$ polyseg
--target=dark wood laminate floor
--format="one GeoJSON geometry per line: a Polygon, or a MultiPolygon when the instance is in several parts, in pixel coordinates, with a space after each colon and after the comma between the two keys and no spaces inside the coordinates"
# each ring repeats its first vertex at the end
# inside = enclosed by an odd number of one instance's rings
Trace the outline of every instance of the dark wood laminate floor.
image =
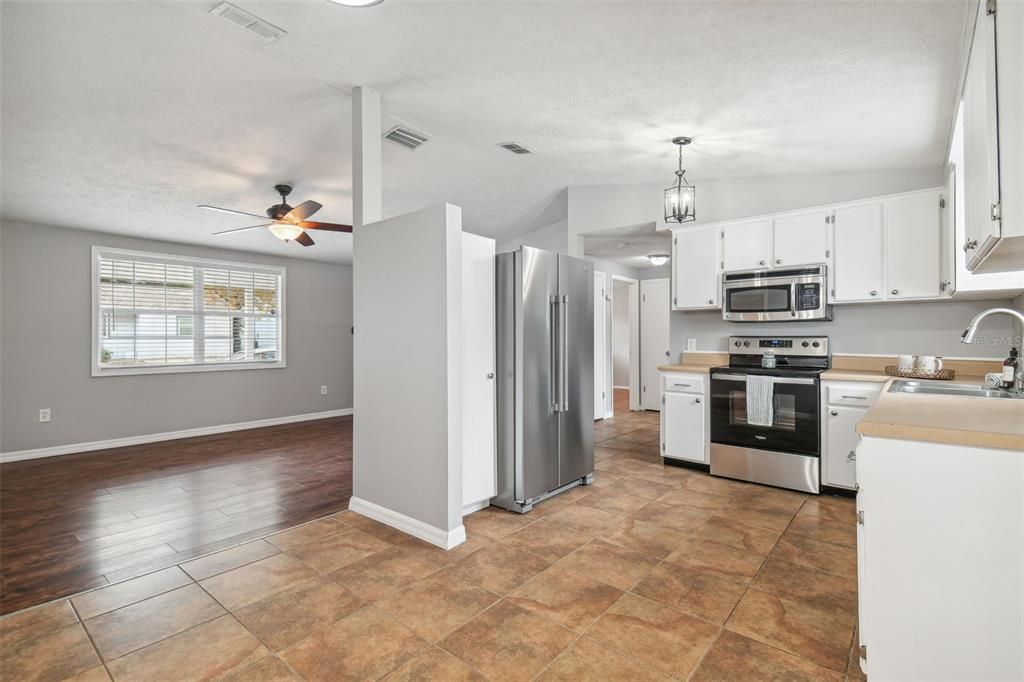
{"type": "Polygon", "coordinates": [[[352,417],[336,418],[0,465],[0,613],[7,613],[105,584],[140,575],[348,508],[352,487],[352,417]]]}

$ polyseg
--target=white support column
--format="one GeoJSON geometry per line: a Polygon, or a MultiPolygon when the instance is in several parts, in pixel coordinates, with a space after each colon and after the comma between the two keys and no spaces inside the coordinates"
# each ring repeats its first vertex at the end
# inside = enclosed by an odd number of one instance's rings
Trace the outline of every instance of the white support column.
{"type": "Polygon", "coordinates": [[[382,218],[382,129],[381,98],[379,92],[363,87],[356,87],[353,91],[353,136],[353,225],[357,229],[363,225],[378,221],[382,218]]]}

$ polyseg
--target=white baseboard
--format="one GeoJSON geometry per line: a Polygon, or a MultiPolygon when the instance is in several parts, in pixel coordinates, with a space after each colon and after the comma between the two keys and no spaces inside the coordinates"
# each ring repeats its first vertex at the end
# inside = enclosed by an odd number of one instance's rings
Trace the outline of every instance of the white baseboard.
{"type": "Polygon", "coordinates": [[[463,510],[463,517],[490,506],[490,498],[464,505],[463,510]]]}
{"type": "Polygon", "coordinates": [[[396,529],[447,550],[464,543],[466,539],[465,527],[461,525],[452,531],[446,531],[387,508],[353,496],[349,502],[349,510],[382,523],[396,529]]]}
{"type": "Polygon", "coordinates": [[[353,407],[334,410],[212,426],[111,439],[8,452],[0,454],[0,463],[50,457],[171,440],[280,425],[343,416],[353,415],[353,407]]]}

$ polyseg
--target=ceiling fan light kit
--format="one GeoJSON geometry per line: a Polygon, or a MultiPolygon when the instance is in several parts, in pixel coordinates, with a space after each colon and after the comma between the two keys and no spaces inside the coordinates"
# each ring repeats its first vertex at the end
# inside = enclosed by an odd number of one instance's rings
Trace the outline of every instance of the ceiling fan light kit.
{"type": "MultiPolygon", "coordinates": [[[[229,229],[214,233],[214,236],[229,234],[266,227],[276,237],[285,242],[295,241],[305,247],[312,246],[316,243],[305,231],[313,229],[340,232],[352,232],[352,225],[310,221],[306,219],[321,209],[322,205],[315,201],[308,200],[293,208],[287,202],[287,196],[292,192],[292,186],[285,184],[277,184],[274,188],[281,198],[281,203],[269,207],[265,213],[271,222],[239,228],[229,229]]],[[[199,208],[233,214],[260,218],[257,214],[201,204],[199,208]]]]}

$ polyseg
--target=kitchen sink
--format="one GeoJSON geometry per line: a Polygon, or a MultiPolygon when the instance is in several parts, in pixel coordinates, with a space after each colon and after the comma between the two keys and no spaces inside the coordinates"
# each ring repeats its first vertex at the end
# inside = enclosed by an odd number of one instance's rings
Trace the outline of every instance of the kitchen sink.
{"type": "Polygon", "coordinates": [[[961,397],[971,397],[1005,399],[1024,399],[1024,393],[1017,393],[1005,390],[988,388],[984,386],[969,384],[950,384],[942,382],[928,382],[905,380],[894,380],[889,388],[889,392],[932,395],[943,395],[961,397]]]}

